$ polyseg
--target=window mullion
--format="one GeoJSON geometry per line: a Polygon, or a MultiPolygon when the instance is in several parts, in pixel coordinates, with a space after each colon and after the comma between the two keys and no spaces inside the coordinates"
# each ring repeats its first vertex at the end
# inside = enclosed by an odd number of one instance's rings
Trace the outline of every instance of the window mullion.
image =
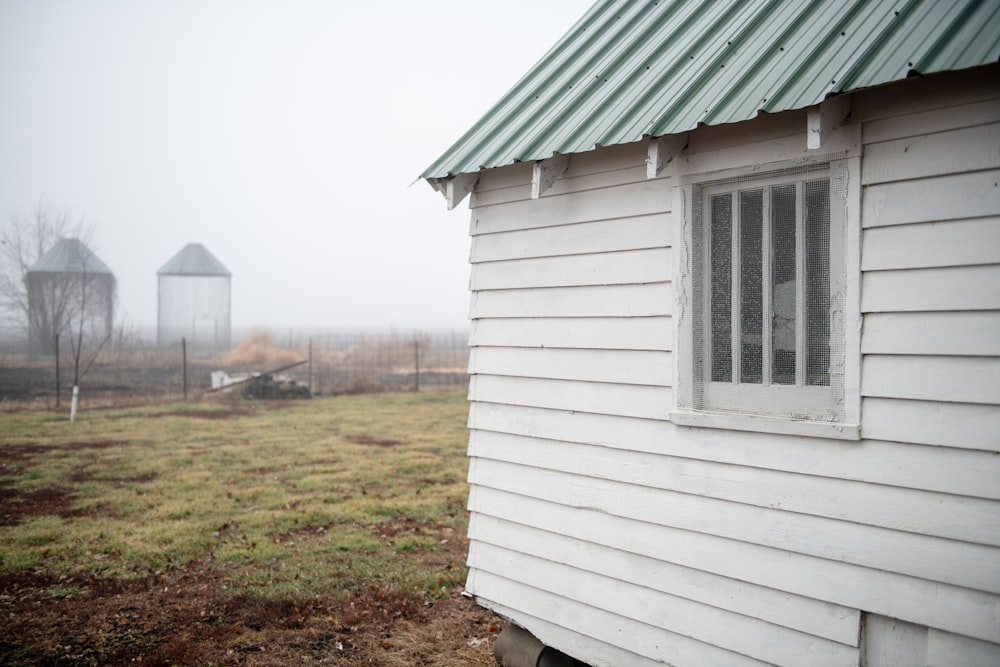
{"type": "Polygon", "coordinates": [[[742,317],[741,313],[742,303],[740,296],[741,278],[741,256],[740,231],[742,219],[739,191],[735,189],[732,194],[731,256],[732,260],[731,279],[731,361],[732,374],[731,380],[734,385],[740,382],[742,362],[742,317]]]}
{"type": "Polygon", "coordinates": [[[806,348],[806,278],[806,233],[804,195],[804,182],[800,180],[796,184],[795,211],[795,282],[796,286],[795,293],[795,385],[799,387],[805,386],[806,380],[806,363],[807,359],[806,348]]]}
{"type": "Polygon", "coordinates": [[[762,356],[762,385],[767,386],[771,385],[773,370],[773,320],[772,247],[771,200],[771,188],[767,187],[763,190],[761,262],[762,280],[762,330],[761,334],[762,356]]]}

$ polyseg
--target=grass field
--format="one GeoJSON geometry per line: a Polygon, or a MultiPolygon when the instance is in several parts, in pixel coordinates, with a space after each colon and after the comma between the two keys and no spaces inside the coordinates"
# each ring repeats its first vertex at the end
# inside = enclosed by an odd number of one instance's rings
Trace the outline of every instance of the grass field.
{"type": "Polygon", "coordinates": [[[4,664],[286,664],[306,659],[326,664],[438,665],[487,664],[496,620],[459,596],[465,575],[467,402],[462,392],[364,395],[286,403],[218,401],[87,411],[71,424],[64,415],[41,411],[0,412],[0,661],[4,664]]]}

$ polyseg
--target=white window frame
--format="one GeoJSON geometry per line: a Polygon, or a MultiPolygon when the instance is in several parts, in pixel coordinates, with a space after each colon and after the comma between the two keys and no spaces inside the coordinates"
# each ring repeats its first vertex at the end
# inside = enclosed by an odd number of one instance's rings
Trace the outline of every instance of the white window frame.
{"type": "MultiPolygon", "coordinates": [[[[674,213],[679,220],[678,273],[675,280],[676,292],[675,408],[670,413],[671,421],[679,425],[803,435],[851,440],[860,439],[860,157],[855,146],[835,145],[823,154],[732,169],[710,171],[712,159],[697,173],[674,173],[674,213]],[[831,308],[843,313],[842,332],[830,335],[843,335],[844,358],[839,361],[840,378],[831,378],[831,387],[701,382],[696,392],[697,373],[708,372],[698,360],[707,358],[707,349],[694,350],[695,330],[711,315],[704,315],[702,323],[695,322],[693,271],[694,196],[730,191],[798,179],[786,176],[789,169],[802,170],[802,180],[809,180],[809,170],[825,171],[832,184],[840,178],[844,199],[831,200],[830,242],[843,246],[842,266],[831,265],[831,308]],[[814,410],[815,405],[829,406],[832,398],[837,410],[814,410]],[[785,407],[779,415],[771,408],[776,402],[785,407]]],[[[734,351],[733,380],[739,376],[738,352],[734,351]]],[[[803,328],[797,328],[797,349],[802,349],[803,328]]],[[[801,322],[802,297],[797,301],[797,321],[801,322]]],[[[721,162],[731,156],[720,155],[715,158],[721,162]]],[[[798,233],[796,242],[801,244],[805,237],[798,233]]],[[[710,345],[709,336],[704,336],[704,346],[710,345]]]]}

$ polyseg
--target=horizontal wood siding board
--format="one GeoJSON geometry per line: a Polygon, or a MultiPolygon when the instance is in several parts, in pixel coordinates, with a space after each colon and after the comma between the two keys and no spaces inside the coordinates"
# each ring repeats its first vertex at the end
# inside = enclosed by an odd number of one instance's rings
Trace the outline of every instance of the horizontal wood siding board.
{"type": "Polygon", "coordinates": [[[861,395],[868,397],[894,398],[995,405],[1000,405],[1000,358],[984,357],[923,356],[918,359],[905,355],[876,355],[865,355],[862,367],[861,395]]]}
{"type": "Polygon", "coordinates": [[[673,373],[672,361],[670,352],[626,350],[597,350],[476,347],[470,352],[469,373],[480,374],[557,379],[658,386],[671,386],[673,373]]]}
{"type": "Polygon", "coordinates": [[[673,278],[672,254],[668,248],[659,248],[555,257],[508,260],[472,264],[470,287],[474,290],[507,289],[653,283],[669,282],[673,278]]]}
{"type": "MultiPolygon", "coordinates": [[[[576,175],[564,174],[550,188],[543,193],[542,197],[563,195],[572,193],[631,184],[646,180],[646,164],[639,164],[597,173],[576,175]]],[[[531,191],[530,173],[528,181],[503,189],[484,191],[477,190],[470,207],[474,209],[482,207],[530,199],[531,191]]]]}
{"type": "Polygon", "coordinates": [[[666,387],[545,379],[476,374],[470,379],[469,400],[552,408],[580,412],[660,419],[666,418],[673,403],[672,390],[666,387]]]}
{"type": "Polygon", "coordinates": [[[665,316],[651,317],[579,318],[516,318],[478,319],[471,323],[470,346],[492,346],[558,348],[622,349],[668,351],[673,348],[674,328],[672,318],[665,316]]]}
{"type": "Polygon", "coordinates": [[[573,413],[569,411],[476,402],[470,406],[470,426],[474,429],[610,447],[617,449],[754,467],[990,499],[1000,501],[1000,458],[989,452],[874,440],[870,439],[849,443],[797,436],[679,427],[665,421],[573,413]]]}
{"type": "MultiPolygon", "coordinates": [[[[1000,406],[893,399],[867,398],[863,402],[863,436],[882,440],[972,449],[1000,453],[1000,406]]],[[[970,460],[966,465],[978,465],[970,460]]]]}
{"type": "MultiPolygon", "coordinates": [[[[503,578],[488,572],[476,570],[472,594],[487,601],[487,606],[523,625],[545,643],[554,644],[563,633],[551,633],[546,625],[535,623],[530,619],[546,619],[547,623],[602,641],[621,650],[629,650],[656,664],[695,665],[710,667],[766,667],[766,663],[744,656],[609,612],[582,604],[572,599],[553,595],[511,579],[503,578]]],[[[610,666],[637,664],[636,662],[605,663],[610,666]]]]}
{"type": "Polygon", "coordinates": [[[663,667],[663,661],[649,659],[632,652],[552,623],[548,620],[535,617],[520,610],[480,597],[476,597],[476,602],[521,627],[525,628],[543,643],[549,646],[561,646],[564,652],[587,662],[591,667],[616,667],[623,665],[638,667],[663,667]]]}
{"type": "Polygon", "coordinates": [[[673,241],[674,229],[672,216],[668,213],[657,213],[650,215],[505,232],[494,234],[482,234],[472,238],[470,259],[473,263],[506,260],[668,247],[673,241]]]}
{"type": "Polygon", "coordinates": [[[874,354],[961,356],[1000,356],[1000,311],[983,311],[949,312],[934,312],[872,313],[864,317],[862,341],[862,354],[874,354]]]}
{"type": "Polygon", "coordinates": [[[862,271],[996,264],[1000,264],[1000,216],[974,219],[880,227],[865,230],[862,245],[862,271]]]}
{"type": "Polygon", "coordinates": [[[890,86],[879,86],[855,93],[850,115],[867,124],[884,119],[892,120],[925,112],[954,111],[966,106],[1000,98],[1000,83],[995,76],[984,75],[984,70],[994,66],[989,66],[951,72],[935,77],[932,95],[928,93],[928,79],[924,77],[915,77],[895,82],[890,86]]]}
{"type": "Polygon", "coordinates": [[[777,548],[790,552],[850,563],[863,567],[905,574],[922,579],[1000,594],[1000,549],[767,508],[537,468],[474,458],[469,474],[470,483],[547,501],[564,503],[569,507],[610,515],[777,548]]]}
{"type": "Polygon", "coordinates": [[[479,171],[479,178],[476,185],[476,191],[487,191],[506,189],[530,182],[533,174],[533,163],[520,162],[497,168],[483,170],[479,171]]]}
{"type": "Polygon", "coordinates": [[[507,580],[513,580],[559,599],[570,600],[657,628],[773,664],[802,664],[806,662],[815,667],[855,667],[859,652],[855,648],[677,596],[618,579],[612,578],[493,545],[477,545],[470,555],[470,566],[507,580]]]}
{"type": "Polygon", "coordinates": [[[672,315],[673,293],[672,283],[653,283],[655,284],[496,290],[473,292],[471,298],[470,319],[513,317],[517,318],[538,317],[542,318],[579,317],[644,317],[672,315]]]}
{"type": "Polygon", "coordinates": [[[885,182],[900,181],[931,176],[1000,168],[1000,121],[989,124],[921,135],[866,145],[862,167],[862,185],[885,182]]]}
{"type": "MultiPolygon", "coordinates": [[[[587,189],[588,178],[602,176],[604,186],[641,180],[645,177],[645,163],[646,152],[645,141],[637,144],[611,146],[572,155],[567,169],[553,188],[559,187],[561,183],[573,182],[579,184],[576,188],[566,188],[561,191],[587,189]],[[634,172],[638,169],[642,170],[640,178],[621,176],[622,172],[634,172]]],[[[514,164],[482,171],[473,198],[473,208],[476,207],[478,195],[483,194],[489,195],[497,191],[523,188],[525,200],[530,196],[530,182],[532,177],[534,162],[514,164]]]]}
{"type": "Polygon", "coordinates": [[[470,523],[470,566],[480,568],[485,567],[476,557],[483,549],[498,547],[567,565],[592,574],[621,580],[745,616],[750,617],[850,646],[857,646],[860,614],[857,610],[765,587],[614,548],[543,531],[532,527],[476,513],[470,523]]]}
{"type": "Polygon", "coordinates": [[[994,98],[959,105],[919,111],[915,113],[904,113],[890,117],[863,122],[862,137],[864,143],[869,144],[921,136],[926,134],[952,131],[958,129],[975,127],[1000,121],[1000,99],[994,98]]]}
{"type": "Polygon", "coordinates": [[[574,193],[543,197],[539,199],[520,201],[474,209],[471,216],[471,234],[475,235],[603,220],[635,217],[666,212],[670,211],[671,199],[670,188],[660,181],[643,181],[643,182],[574,193]]]}
{"type": "Polygon", "coordinates": [[[1000,664],[1000,644],[978,640],[948,632],[932,629],[927,634],[927,667],[952,667],[958,665],[965,667],[995,667],[1000,664]]]}
{"type": "Polygon", "coordinates": [[[864,188],[862,200],[862,224],[864,228],[995,216],[1000,215],[1000,170],[988,170],[979,172],[954,174],[874,185],[864,188]]]}
{"type": "Polygon", "coordinates": [[[476,458],[569,473],[576,475],[762,507],[907,532],[1000,547],[1000,502],[945,494],[702,461],[486,432],[472,431],[468,453],[476,458]]]}
{"type": "Polygon", "coordinates": [[[473,486],[468,507],[473,513],[486,515],[587,542],[611,546],[625,551],[855,609],[859,609],[988,641],[1000,642],[1000,596],[984,592],[925,580],[890,571],[882,571],[826,558],[798,554],[788,550],[741,541],[570,507],[561,502],[551,502],[487,487],[473,486]]]}
{"type": "Polygon", "coordinates": [[[1000,265],[960,267],[865,272],[862,277],[862,311],[866,313],[875,312],[993,310],[1000,310],[1000,265]]]}

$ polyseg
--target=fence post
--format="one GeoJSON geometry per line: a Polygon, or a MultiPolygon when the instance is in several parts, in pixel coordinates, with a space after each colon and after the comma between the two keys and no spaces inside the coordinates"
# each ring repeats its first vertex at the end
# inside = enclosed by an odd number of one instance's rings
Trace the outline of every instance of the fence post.
{"type": "Polygon", "coordinates": [[[188,396],[187,362],[186,351],[186,337],[182,337],[182,363],[183,371],[182,369],[183,387],[183,399],[186,403],[188,396]]]}
{"type": "Polygon", "coordinates": [[[419,339],[416,331],[414,333],[414,353],[415,375],[415,387],[414,391],[418,393],[420,390],[420,360],[419,339]]]}
{"type": "Polygon", "coordinates": [[[313,340],[311,336],[308,340],[308,388],[311,397],[313,394],[313,340]]]}
{"type": "Polygon", "coordinates": [[[55,367],[56,411],[60,409],[60,396],[61,392],[60,379],[60,363],[59,340],[59,334],[56,332],[54,339],[55,367]]]}

